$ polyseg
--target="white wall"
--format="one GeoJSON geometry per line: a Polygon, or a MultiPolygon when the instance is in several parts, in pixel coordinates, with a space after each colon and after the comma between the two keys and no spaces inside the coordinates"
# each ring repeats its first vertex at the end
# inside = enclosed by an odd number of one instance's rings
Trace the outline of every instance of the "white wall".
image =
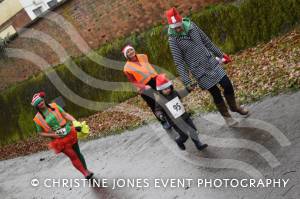
{"type": "Polygon", "coordinates": [[[11,35],[10,36],[16,33],[16,32],[15,28],[11,25],[9,26],[3,30],[1,30],[0,34],[0,38],[4,39],[7,35],[11,35]]]}
{"type": "Polygon", "coordinates": [[[21,9],[22,11],[22,6],[19,1],[20,0],[4,0],[4,1],[0,3],[0,25],[2,25],[4,23],[19,12],[21,9]]]}
{"type": "MultiPolygon", "coordinates": [[[[25,10],[29,16],[32,20],[36,18],[37,16],[34,14],[33,10],[41,6],[42,8],[42,12],[44,12],[49,9],[49,7],[47,3],[52,0],[19,0],[25,10]]],[[[59,2],[63,0],[57,0],[59,2]]]]}

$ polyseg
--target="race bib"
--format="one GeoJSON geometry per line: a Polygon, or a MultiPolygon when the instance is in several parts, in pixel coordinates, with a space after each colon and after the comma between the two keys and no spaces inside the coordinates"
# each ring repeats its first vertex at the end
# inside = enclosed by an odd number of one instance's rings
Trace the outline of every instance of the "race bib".
{"type": "Polygon", "coordinates": [[[57,130],[56,129],[56,134],[61,137],[64,137],[67,133],[67,131],[65,127],[57,130]]]}
{"type": "Polygon", "coordinates": [[[177,97],[173,99],[167,103],[166,102],[166,107],[168,108],[174,118],[176,119],[185,113],[185,111],[184,107],[179,98],[180,97],[177,97]]]}

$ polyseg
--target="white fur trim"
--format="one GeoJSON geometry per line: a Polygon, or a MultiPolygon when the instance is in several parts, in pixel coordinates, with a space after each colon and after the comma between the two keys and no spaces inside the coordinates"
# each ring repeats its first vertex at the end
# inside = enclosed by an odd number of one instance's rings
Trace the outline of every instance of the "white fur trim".
{"type": "Polygon", "coordinates": [[[172,16],[171,19],[172,23],[175,24],[177,22],[175,16],[172,16]]]}
{"type": "Polygon", "coordinates": [[[170,24],[168,25],[172,28],[174,28],[182,26],[182,22],[176,22],[178,23],[170,24]]]}
{"type": "Polygon", "coordinates": [[[225,62],[226,61],[225,58],[222,58],[222,59],[218,57],[216,57],[216,60],[221,64],[225,62]]]}
{"type": "Polygon", "coordinates": [[[38,94],[35,94],[32,100],[31,105],[35,105],[34,104],[37,100],[41,98],[42,99],[38,94]]]}
{"type": "Polygon", "coordinates": [[[163,84],[164,85],[157,86],[157,90],[160,90],[158,91],[163,90],[171,86],[172,85],[172,81],[168,81],[167,83],[163,84]]]}
{"type": "Polygon", "coordinates": [[[133,49],[134,51],[134,48],[133,47],[128,45],[128,46],[125,47],[123,51],[123,53],[125,57],[126,59],[127,57],[127,52],[129,49],[133,49]]]}

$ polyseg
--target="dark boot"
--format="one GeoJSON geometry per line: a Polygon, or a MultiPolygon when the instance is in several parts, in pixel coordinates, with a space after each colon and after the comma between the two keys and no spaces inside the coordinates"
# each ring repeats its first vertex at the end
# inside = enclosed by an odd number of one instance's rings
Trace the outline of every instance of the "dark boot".
{"type": "Polygon", "coordinates": [[[175,139],[175,141],[180,149],[183,150],[187,149],[186,148],[184,144],[188,138],[188,136],[185,136],[181,135],[175,139]]]}
{"type": "Polygon", "coordinates": [[[232,112],[236,112],[242,115],[248,115],[249,113],[249,111],[247,109],[240,107],[237,103],[234,95],[225,95],[225,99],[226,99],[228,106],[229,104],[230,109],[232,112]]]}
{"type": "Polygon", "coordinates": [[[84,177],[87,179],[91,179],[93,176],[95,174],[89,171],[89,174],[86,176],[84,177]]]}
{"type": "Polygon", "coordinates": [[[228,126],[233,126],[237,124],[237,123],[238,122],[233,119],[228,111],[227,107],[225,103],[226,102],[222,102],[218,104],[215,104],[220,113],[223,117],[225,121],[228,126]]]}
{"type": "Polygon", "coordinates": [[[177,139],[175,139],[175,141],[180,149],[183,150],[187,149],[186,148],[183,142],[179,142],[181,141],[177,139]]]}
{"type": "Polygon", "coordinates": [[[198,140],[192,140],[194,143],[197,149],[200,151],[208,147],[208,145],[207,144],[203,144],[198,140]]]}

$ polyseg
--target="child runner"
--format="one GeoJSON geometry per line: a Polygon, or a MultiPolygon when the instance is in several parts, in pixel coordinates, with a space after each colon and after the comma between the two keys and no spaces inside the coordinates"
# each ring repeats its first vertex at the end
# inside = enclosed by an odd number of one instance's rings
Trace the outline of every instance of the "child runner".
{"type": "Polygon", "coordinates": [[[169,124],[178,132],[179,136],[175,140],[175,141],[180,149],[185,150],[185,145],[183,144],[187,141],[188,137],[187,132],[189,132],[190,136],[196,147],[200,151],[206,148],[209,145],[201,143],[198,137],[197,130],[193,122],[190,117],[190,115],[186,112],[184,107],[180,99],[188,95],[189,91],[187,89],[175,90],[171,81],[166,78],[165,74],[159,74],[156,79],[156,86],[159,93],[156,97],[156,101],[155,114],[162,120],[168,121],[169,124]]]}

